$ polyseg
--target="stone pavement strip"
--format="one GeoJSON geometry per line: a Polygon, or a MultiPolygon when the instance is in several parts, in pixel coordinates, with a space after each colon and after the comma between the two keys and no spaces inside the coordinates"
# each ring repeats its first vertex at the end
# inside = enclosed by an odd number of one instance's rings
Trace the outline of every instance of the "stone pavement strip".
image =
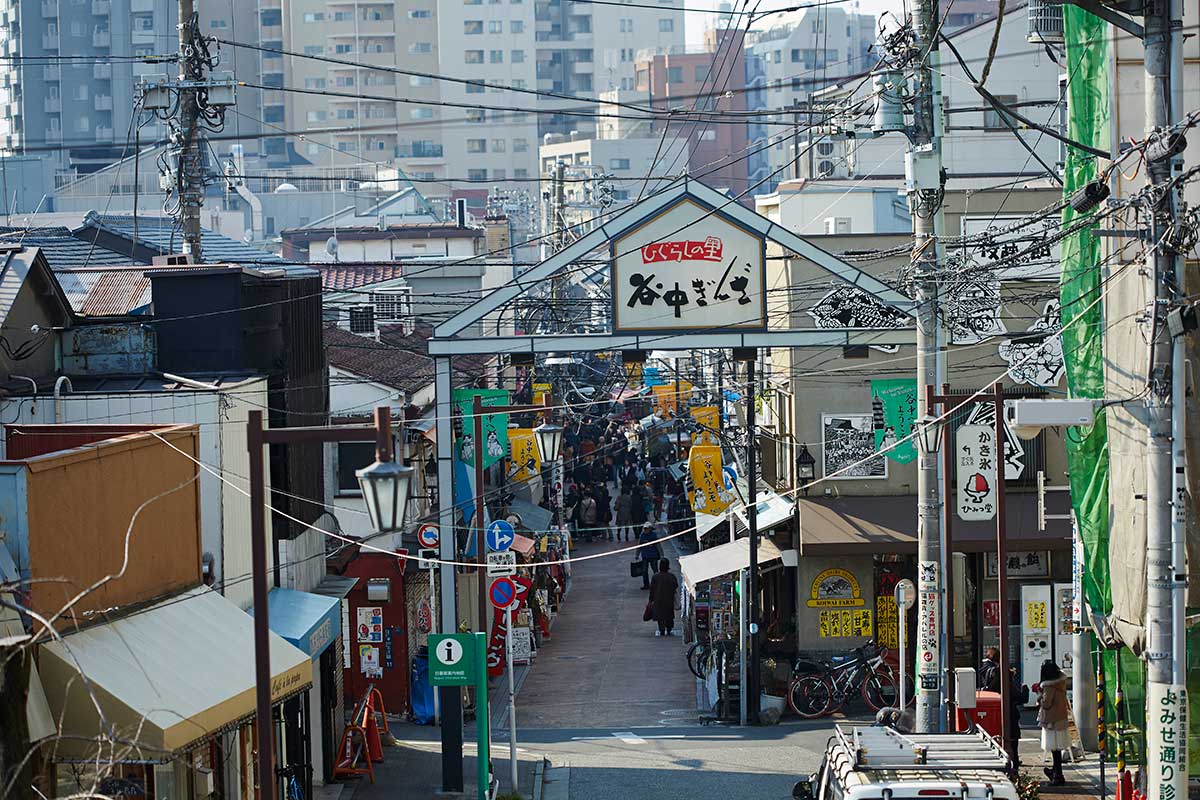
{"type": "MultiPolygon", "coordinates": [[[[641,580],[628,577],[632,553],[593,558],[573,565],[572,587],[560,616],[555,621],[551,638],[539,652],[517,698],[518,742],[521,728],[625,728],[696,722],[695,681],[686,665],[686,651],[681,634],[667,638],[654,637],[655,624],[641,621],[648,593],[641,589],[641,580]]],[[[587,555],[619,549],[628,543],[599,542],[578,544],[574,555],[587,555]]],[[[672,570],[678,577],[678,560],[672,557],[672,570]]]]}

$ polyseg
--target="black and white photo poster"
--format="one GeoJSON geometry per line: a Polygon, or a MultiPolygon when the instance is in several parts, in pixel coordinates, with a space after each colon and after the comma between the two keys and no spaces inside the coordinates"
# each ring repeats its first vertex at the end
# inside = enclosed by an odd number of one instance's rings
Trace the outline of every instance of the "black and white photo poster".
{"type": "Polygon", "coordinates": [[[876,451],[872,418],[870,414],[836,414],[822,413],[822,441],[824,476],[833,479],[886,479],[888,475],[887,459],[881,456],[871,457],[876,451]]]}

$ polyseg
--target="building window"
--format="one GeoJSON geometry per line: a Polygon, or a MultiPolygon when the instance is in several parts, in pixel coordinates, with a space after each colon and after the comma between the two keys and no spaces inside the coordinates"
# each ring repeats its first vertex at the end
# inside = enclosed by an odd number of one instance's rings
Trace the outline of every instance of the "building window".
{"type": "Polygon", "coordinates": [[[411,316],[411,303],[412,291],[411,287],[397,287],[370,293],[371,303],[374,307],[374,316],[377,321],[401,321],[411,316]]]}
{"type": "Polygon", "coordinates": [[[307,122],[318,122],[326,120],[327,116],[327,112],[323,110],[311,110],[307,112],[307,122]]]}
{"type": "Polygon", "coordinates": [[[467,169],[467,177],[469,181],[478,182],[482,182],[487,180],[487,169],[467,169]]]}
{"type": "Polygon", "coordinates": [[[346,120],[355,118],[355,110],[352,108],[340,108],[336,110],[336,118],[346,120]]]}
{"type": "Polygon", "coordinates": [[[514,171],[514,179],[528,179],[528,170],[524,168],[515,168],[514,171]]]}
{"type": "Polygon", "coordinates": [[[468,64],[480,64],[484,63],[483,52],[482,50],[466,50],[464,54],[464,62],[468,64]]]}
{"type": "Polygon", "coordinates": [[[525,54],[524,50],[511,50],[511,63],[524,63],[525,59],[525,54]]]}
{"type": "Polygon", "coordinates": [[[223,19],[214,19],[210,21],[210,28],[217,29],[223,29],[228,28],[228,21],[223,19]]]}
{"type": "Polygon", "coordinates": [[[524,20],[512,20],[510,23],[510,32],[514,34],[520,34],[524,32],[524,20]]]}
{"type": "MultiPolygon", "coordinates": [[[[1012,116],[1004,113],[995,108],[984,111],[984,128],[988,130],[1009,130],[1010,127],[1009,122],[1015,128],[1016,122],[1012,116]]],[[[1007,105],[1011,105],[1018,102],[1018,97],[1014,95],[996,95],[996,99],[1002,104],[1007,105]]]]}
{"type": "Polygon", "coordinates": [[[528,152],[528,140],[525,138],[514,138],[512,141],[512,152],[528,152]]]}
{"type": "Polygon", "coordinates": [[[472,154],[487,153],[487,143],[486,139],[466,139],[466,145],[467,153],[472,154]]]}
{"type": "Polygon", "coordinates": [[[610,169],[617,170],[626,170],[630,169],[630,159],[626,158],[614,158],[610,160],[610,169]]]}
{"type": "Polygon", "coordinates": [[[668,67],[666,70],[666,82],[670,84],[683,83],[683,71],[682,67],[668,67]]]}
{"type": "Polygon", "coordinates": [[[282,9],[265,9],[260,12],[260,17],[261,25],[270,27],[282,25],[282,9]]]}
{"type": "Polygon", "coordinates": [[[482,109],[468,109],[466,118],[469,123],[482,123],[486,121],[486,112],[482,109]]]}
{"type": "Polygon", "coordinates": [[[464,20],[464,34],[469,35],[479,35],[483,33],[483,20],[464,20]]]}
{"type": "MultiPolygon", "coordinates": [[[[345,496],[361,496],[361,489],[355,473],[373,463],[375,459],[375,444],[370,442],[341,442],[337,444],[338,484],[338,495],[345,496]]],[[[359,333],[353,330],[354,318],[352,313],[351,318],[352,332],[359,333]]],[[[373,327],[368,333],[374,333],[373,327]]]]}
{"type": "Polygon", "coordinates": [[[431,17],[431,11],[428,9],[411,9],[408,13],[409,18],[414,19],[427,19],[431,17]]]}
{"type": "MultiPolygon", "coordinates": [[[[527,85],[525,80],[521,79],[512,79],[512,88],[516,90],[522,90],[526,89],[527,85]]],[[[515,53],[520,51],[514,51],[515,53]]]]}
{"type": "Polygon", "coordinates": [[[493,180],[504,180],[506,177],[506,170],[504,169],[497,168],[493,170],[493,180]]]}
{"type": "Polygon", "coordinates": [[[466,94],[478,94],[484,92],[485,88],[481,81],[470,81],[466,83],[466,94]]]}
{"type": "Polygon", "coordinates": [[[633,20],[630,18],[619,18],[619,32],[633,32],[633,20]]]}
{"type": "Polygon", "coordinates": [[[323,89],[327,87],[326,78],[314,78],[310,77],[305,79],[304,86],[308,89],[323,89]]]}
{"type": "Polygon", "coordinates": [[[491,20],[489,23],[489,33],[494,34],[499,34],[503,33],[503,20],[491,20]]]}
{"type": "Polygon", "coordinates": [[[711,64],[700,64],[695,67],[694,75],[696,83],[703,83],[709,78],[711,70],[711,64]]]}
{"type": "Polygon", "coordinates": [[[491,149],[493,153],[502,153],[506,152],[507,144],[505,139],[500,138],[491,140],[491,149]]]}
{"type": "Polygon", "coordinates": [[[802,59],[801,50],[797,48],[793,48],[791,51],[791,63],[800,63],[802,59]]]}
{"type": "Polygon", "coordinates": [[[422,76],[414,75],[409,77],[410,86],[415,87],[432,86],[432,78],[428,76],[422,76]]]}
{"type": "Polygon", "coordinates": [[[489,63],[496,64],[503,63],[504,60],[503,55],[503,50],[494,49],[489,51],[489,63]]]}
{"type": "Polygon", "coordinates": [[[326,15],[322,12],[310,12],[303,14],[303,22],[308,23],[314,23],[324,21],[326,15]]]}
{"type": "Polygon", "coordinates": [[[432,49],[431,43],[427,42],[414,42],[410,44],[408,49],[410,54],[426,54],[431,53],[432,49]]]}
{"type": "MultiPolygon", "coordinates": [[[[337,54],[348,54],[353,52],[353,43],[338,43],[334,45],[334,52],[337,54]]],[[[319,47],[315,48],[319,51],[319,47]]]]}
{"type": "Polygon", "coordinates": [[[674,19],[659,19],[659,31],[663,33],[670,33],[674,31],[674,19]]]}
{"type": "Polygon", "coordinates": [[[433,110],[428,108],[414,108],[410,110],[410,117],[413,119],[433,119],[433,110]]]}
{"type": "Polygon", "coordinates": [[[324,52],[324,47],[321,45],[306,45],[303,49],[304,55],[322,55],[324,52]]]}
{"type": "Polygon", "coordinates": [[[355,84],[355,77],[352,75],[348,76],[337,76],[335,79],[335,85],[338,87],[353,87],[355,84]]]}

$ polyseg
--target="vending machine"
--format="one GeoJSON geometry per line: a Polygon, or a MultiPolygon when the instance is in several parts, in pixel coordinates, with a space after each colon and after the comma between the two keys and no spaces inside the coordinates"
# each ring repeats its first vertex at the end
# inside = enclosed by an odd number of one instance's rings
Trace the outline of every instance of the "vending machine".
{"type": "MultiPolygon", "coordinates": [[[[1052,586],[1048,584],[1027,584],[1021,586],[1021,683],[1031,687],[1039,681],[1041,666],[1045,660],[1053,658],[1054,635],[1053,626],[1055,616],[1052,605],[1052,586]]],[[[1035,705],[1038,699],[1032,691],[1026,705],[1035,705]]]]}

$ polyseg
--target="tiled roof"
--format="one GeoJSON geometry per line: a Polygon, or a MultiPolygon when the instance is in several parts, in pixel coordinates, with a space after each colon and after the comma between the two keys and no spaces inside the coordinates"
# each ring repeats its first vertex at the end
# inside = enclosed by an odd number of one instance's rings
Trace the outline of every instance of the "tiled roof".
{"type": "Polygon", "coordinates": [[[74,236],[67,227],[24,228],[0,226],[0,242],[19,242],[24,245],[40,248],[51,268],[55,270],[73,267],[127,265],[135,262],[128,254],[121,254],[100,246],[95,246],[74,236]]]}
{"type": "Polygon", "coordinates": [[[332,264],[317,264],[311,265],[321,273],[323,289],[327,291],[346,291],[403,278],[403,266],[397,263],[359,264],[332,264]]]}
{"type": "MultiPolygon", "coordinates": [[[[402,325],[379,325],[379,342],[332,325],[325,326],[325,340],[327,357],[330,365],[378,383],[393,387],[411,394],[432,383],[434,379],[433,359],[428,355],[428,341],[432,334],[432,326],[418,321],[413,330],[406,333],[402,325]]],[[[468,384],[478,380],[492,356],[456,356],[452,361],[456,383],[468,384]]]]}
{"type": "MultiPolygon", "coordinates": [[[[202,256],[205,263],[223,263],[281,265],[287,263],[277,255],[211,231],[202,228],[201,237],[202,256]]],[[[181,234],[174,219],[166,217],[137,216],[137,239],[139,244],[160,254],[172,254],[181,252],[182,244],[181,234]]],[[[88,215],[82,227],[74,231],[75,235],[86,240],[91,238],[90,231],[98,229],[129,241],[134,240],[134,217],[130,215],[88,215]]]]}

